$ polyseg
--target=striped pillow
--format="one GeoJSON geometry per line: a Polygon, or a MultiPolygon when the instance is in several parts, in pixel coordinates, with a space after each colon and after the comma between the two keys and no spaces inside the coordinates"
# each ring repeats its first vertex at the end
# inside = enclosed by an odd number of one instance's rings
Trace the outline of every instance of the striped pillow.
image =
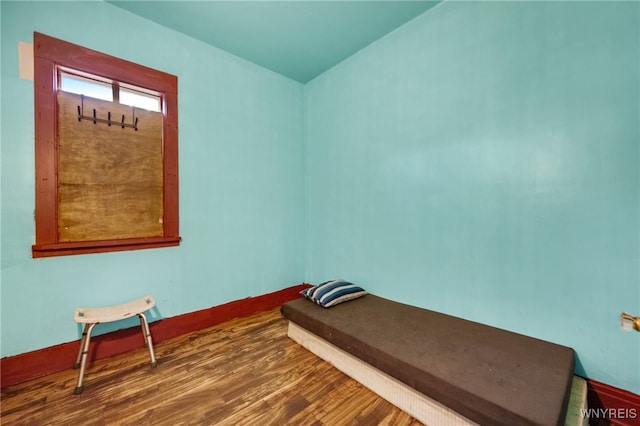
{"type": "Polygon", "coordinates": [[[352,283],[342,280],[331,280],[301,291],[301,294],[308,299],[326,308],[351,300],[361,297],[367,294],[367,291],[360,287],[352,283]]]}

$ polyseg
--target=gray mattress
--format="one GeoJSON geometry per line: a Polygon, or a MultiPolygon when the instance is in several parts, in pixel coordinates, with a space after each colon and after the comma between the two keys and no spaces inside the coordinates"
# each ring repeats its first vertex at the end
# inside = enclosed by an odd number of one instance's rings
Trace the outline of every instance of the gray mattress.
{"type": "Polygon", "coordinates": [[[468,418],[482,425],[560,425],[564,423],[574,370],[574,351],[570,348],[470,321],[396,302],[370,294],[359,299],[326,309],[304,299],[298,299],[284,304],[281,309],[283,316],[300,326],[468,418]]]}

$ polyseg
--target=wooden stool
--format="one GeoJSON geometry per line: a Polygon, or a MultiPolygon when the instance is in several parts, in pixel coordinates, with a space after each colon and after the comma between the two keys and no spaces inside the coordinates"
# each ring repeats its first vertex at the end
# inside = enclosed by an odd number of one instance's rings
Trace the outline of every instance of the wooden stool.
{"type": "Polygon", "coordinates": [[[143,312],[155,306],[155,301],[150,295],[144,297],[131,302],[115,306],[94,308],[76,308],[74,318],[75,322],[85,324],[78,354],[74,368],[80,368],[77,385],[74,391],[76,395],[83,392],[83,381],[89,346],[91,332],[96,325],[100,323],[118,321],[136,315],[139,317],[141,327],[144,338],[149,350],[152,368],[157,367],[152,340],[147,320],[143,312]]]}

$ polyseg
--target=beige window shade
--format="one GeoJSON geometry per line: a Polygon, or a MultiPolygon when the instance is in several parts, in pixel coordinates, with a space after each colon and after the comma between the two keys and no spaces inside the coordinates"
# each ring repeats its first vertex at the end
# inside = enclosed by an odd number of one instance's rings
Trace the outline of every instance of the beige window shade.
{"type": "Polygon", "coordinates": [[[142,110],[119,104],[58,91],[58,230],[60,242],[104,240],[163,236],[163,202],[162,113],[142,110]],[[110,111],[112,125],[90,120],[78,120],[78,106],[83,106],[83,115],[92,117],[95,108],[97,118],[106,120],[110,111]],[[124,114],[126,124],[134,124],[134,114],[138,120],[137,131],[129,127],[122,128],[120,123],[124,114]]]}

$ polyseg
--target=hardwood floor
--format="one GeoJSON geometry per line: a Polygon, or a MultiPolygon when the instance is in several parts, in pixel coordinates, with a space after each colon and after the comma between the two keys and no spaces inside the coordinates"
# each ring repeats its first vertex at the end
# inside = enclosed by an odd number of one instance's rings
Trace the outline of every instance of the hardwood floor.
{"type": "MultiPolygon", "coordinates": [[[[318,425],[421,425],[419,422],[289,339],[286,334],[287,323],[277,308],[166,341],[156,345],[157,369],[150,369],[147,349],[142,346],[139,350],[87,365],[83,395],[73,395],[78,371],[71,369],[2,390],[0,404],[0,424],[5,425],[64,425],[81,424],[104,425],[318,425]]],[[[69,359],[70,368],[75,360],[69,359]]]]}

